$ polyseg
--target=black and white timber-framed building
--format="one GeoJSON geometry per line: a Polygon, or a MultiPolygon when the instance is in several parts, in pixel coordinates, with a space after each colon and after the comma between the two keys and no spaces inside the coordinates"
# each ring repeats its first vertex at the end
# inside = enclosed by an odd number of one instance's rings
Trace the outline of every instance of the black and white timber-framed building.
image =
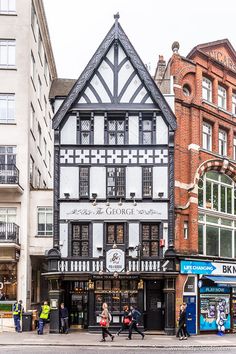
{"type": "MultiPolygon", "coordinates": [[[[46,275],[49,281],[51,304],[53,308],[51,330],[56,332],[58,328],[57,304],[63,300],[69,309],[71,326],[93,329],[97,327],[102,303],[107,302],[113,318],[112,325],[119,327],[122,320],[122,309],[125,304],[136,305],[143,313],[143,324],[146,329],[163,330],[169,334],[174,333],[175,323],[175,278],[177,274],[175,267],[174,242],[174,134],[176,127],[175,116],[149,74],[119,23],[117,14],[114,24],[84,70],[67,95],[63,93],[63,81],[57,80],[52,84],[51,97],[55,112],[53,126],[55,134],[54,151],[54,248],[48,251],[48,271],[46,275]]],[[[71,82],[64,82],[65,87],[71,82]]]]}

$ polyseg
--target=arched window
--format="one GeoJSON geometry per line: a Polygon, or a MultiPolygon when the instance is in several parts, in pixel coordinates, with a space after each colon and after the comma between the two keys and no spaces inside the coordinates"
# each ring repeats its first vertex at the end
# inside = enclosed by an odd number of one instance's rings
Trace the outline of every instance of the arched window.
{"type": "Polygon", "coordinates": [[[199,254],[212,256],[229,257],[231,258],[236,257],[236,187],[234,182],[227,175],[221,174],[215,171],[210,171],[201,177],[198,184],[198,200],[199,212],[198,235],[199,254]]]}

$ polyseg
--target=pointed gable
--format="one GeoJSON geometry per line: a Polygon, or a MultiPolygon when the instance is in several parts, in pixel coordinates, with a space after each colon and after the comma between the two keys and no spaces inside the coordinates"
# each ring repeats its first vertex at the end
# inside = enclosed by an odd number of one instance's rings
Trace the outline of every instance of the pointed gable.
{"type": "Polygon", "coordinates": [[[236,72],[236,53],[233,47],[227,38],[222,40],[220,40],[203,44],[201,44],[193,48],[191,52],[186,56],[190,59],[192,59],[195,55],[198,50],[199,51],[212,58],[212,59],[228,68],[228,69],[233,71],[236,72]]]}
{"type": "Polygon", "coordinates": [[[174,129],[176,128],[176,123],[174,115],[157,86],[156,85],[118,22],[116,21],[97,50],[87,66],[73,87],[54,117],[53,122],[53,128],[56,129],[67,113],[72,108],[83,108],[89,105],[97,108],[101,105],[112,108],[122,104],[128,109],[132,109],[132,105],[136,105],[136,107],[144,108],[145,106],[162,111],[167,123],[174,129]]]}

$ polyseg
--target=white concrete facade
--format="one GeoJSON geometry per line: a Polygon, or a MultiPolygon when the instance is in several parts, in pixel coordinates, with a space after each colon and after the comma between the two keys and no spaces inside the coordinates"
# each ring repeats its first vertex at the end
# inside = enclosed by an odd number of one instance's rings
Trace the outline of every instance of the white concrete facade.
{"type": "MultiPolygon", "coordinates": [[[[14,47],[10,53],[8,49],[2,47],[13,60],[13,65],[0,60],[0,100],[2,111],[0,108],[0,164],[4,164],[1,171],[0,190],[0,221],[4,222],[5,214],[9,210],[16,209],[16,215],[12,220],[19,228],[19,242],[20,248],[17,265],[17,298],[22,299],[25,308],[29,308],[31,304],[32,293],[31,264],[31,256],[44,256],[46,250],[52,246],[52,234],[42,236],[37,234],[38,207],[52,208],[52,185],[53,137],[51,127],[52,110],[48,99],[51,82],[57,76],[44,10],[42,0],[16,0],[14,12],[8,13],[3,12],[0,6],[0,46],[5,44],[9,40],[14,47]],[[3,178],[8,178],[10,171],[10,164],[4,156],[4,152],[7,147],[14,147],[14,158],[10,158],[13,165],[13,171],[19,171],[19,178],[14,181],[9,179],[9,184],[3,178]],[[11,121],[7,120],[4,108],[9,115],[8,108],[4,100],[7,93],[13,97],[13,115],[11,112],[11,121]]],[[[0,266],[5,261],[0,256],[0,266]]],[[[4,244],[0,241],[0,248],[4,249],[4,244]]],[[[16,249],[19,246],[15,242],[16,249]]]]}

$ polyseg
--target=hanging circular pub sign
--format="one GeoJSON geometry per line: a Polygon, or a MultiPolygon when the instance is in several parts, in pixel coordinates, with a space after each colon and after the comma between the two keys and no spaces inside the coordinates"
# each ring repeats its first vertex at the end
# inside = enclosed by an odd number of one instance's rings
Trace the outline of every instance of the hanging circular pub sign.
{"type": "Polygon", "coordinates": [[[116,248],[117,249],[111,249],[107,251],[106,256],[106,267],[109,272],[119,272],[123,271],[125,266],[125,262],[124,251],[116,248]]]}

